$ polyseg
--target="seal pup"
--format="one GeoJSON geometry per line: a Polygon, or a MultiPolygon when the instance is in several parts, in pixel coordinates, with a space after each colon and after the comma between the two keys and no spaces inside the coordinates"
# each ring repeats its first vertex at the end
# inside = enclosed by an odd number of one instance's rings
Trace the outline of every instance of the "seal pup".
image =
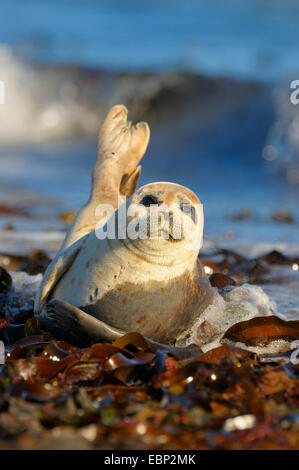
{"type": "MultiPolygon", "coordinates": [[[[111,341],[128,331],[138,331],[152,339],[172,343],[200,314],[212,300],[212,290],[197,258],[202,239],[203,221],[202,207],[194,193],[188,189],[172,183],[153,183],[142,188],[134,194],[128,203],[128,208],[139,207],[146,211],[140,221],[148,220],[148,212],[153,209],[159,215],[163,214],[163,206],[172,205],[171,226],[167,231],[159,218],[157,223],[158,235],[157,240],[144,237],[137,239],[126,236],[122,239],[98,239],[97,234],[107,220],[107,214],[96,215],[96,207],[100,204],[109,204],[116,210],[120,197],[129,198],[136,188],[141,169],[138,165],[148,145],[150,132],[147,123],[140,123],[134,126],[127,119],[127,110],[122,104],[112,107],[106,118],[99,135],[100,146],[93,172],[91,194],[88,202],[79,212],[68,232],[60,251],[48,268],[38,291],[35,303],[35,314],[43,326],[58,337],[67,338],[79,344],[88,344],[98,341],[111,341]],[[177,222],[182,218],[191,225],[192,240],[174,238],[173,231],[177,222]],[[185,202],[195,210],[185,215],[181,209],[185,202]]],[[[128,210],[125,225],[126,230],[135,219],[128,210]]]]}
{"type": "MultiPolygon", "coordinates": [[[[67,317],[74,313],[74,308],[68,308],[68,303],[77,308],[75,312],[81,323],[86,319],[87,328],[103,340],[112,339],[128,331],[136,331],[153,340],[172,345],[177,338],[192,326],[212,300],[212,288],[198,260],[198,253],[202,242],[203,226],[203,213],[202,206],[196,195],[189,189],[174,183],[163,182],[150,184],[141,188],[129,199],[125,213],[125,225],[126,233],[124,238],[98,238],[99,232],[94,230],[60,253],[47,269],[36,299],[35,312],[41,322],[46,324],[52,321],[65,326],[67,317]],[[155,221],[155,233],[150,237],[148,233],[152,219],[155,221]],[[185,234],[182,229],[177,237],[175,233],[176,227],[189,227],[185,234]],[[88,316],[96,318],[106,325],[108,329],[94,322],[88,316]],[[191,211],[187,215],[183,210],[183,206],[191,207],[191,211]],[[166,224],[166,206],[171,207],[166,224]],[[138,233],[133,229],[143,225],[144,229],[138,233]],[[61,312],[62,304],[56,301],[63,301],[63,315],[61,312]],[[135,215],[140,209],[139,218],[135,215]],[[61,316],[65,317],[61,323],[61,316]]],[[[118,234],[121,206],[105,225],[103,233],[113,218],[117,234],[118,234]]]]}

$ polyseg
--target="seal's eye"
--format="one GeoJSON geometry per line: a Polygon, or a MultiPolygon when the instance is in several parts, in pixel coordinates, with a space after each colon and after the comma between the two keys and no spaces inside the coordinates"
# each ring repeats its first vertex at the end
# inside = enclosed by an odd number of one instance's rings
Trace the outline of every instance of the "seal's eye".
{"type": "Polygon", "coordinates": [[[160,203],[160,202],[156,197],[151,195],[146,195],[148,196],[144,196],[142,200],[141,199],[140,204],[144,205],[145,207],[149,207],[151,205],[159,205],[160,203]]]}

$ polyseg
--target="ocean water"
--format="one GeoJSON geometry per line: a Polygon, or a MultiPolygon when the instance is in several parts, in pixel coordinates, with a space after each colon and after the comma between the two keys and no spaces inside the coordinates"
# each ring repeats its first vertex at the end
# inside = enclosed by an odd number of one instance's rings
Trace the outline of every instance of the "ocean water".
{"type": "Polygon", "coordinates": [[[239,78],[256,78],[276,80],[281,73],[298,66],[299,55],[298,46],[298,28],[299,6],[297,0],[212,0],[153,0],[149,1],[129,0],[25,0],[1,0],[1,13],[0,41],[12,45],[21,56],[47,63],[71,63],[116,70],[146,70],[181,69],[214,75],[227,75],[239,78]]]}
{"type": "MultiPolygon", "coordinates": [[[[152,139],[143,166],[142,182],[170,179],[192,187],[202,199],[206,207],[207,220],[214,217],[207,227],[209,233],[216,234],[217,217],[245,207],[258,208],[257,225],[263,225],[274,210],[281,207],[297,213],[299,161],[298,152],[299,108],[289,103],[289,80],[299,78],[299,28],[299,5],[297,0],[187,0],[154,0],[150,2],[133,0],[71,0],[3,0],[1,4],[0,35],[0,79],[5,85],[5,104],[0,106],[0,178],[2,195],[8,189],[40,193],[55,200],[62,208],[77,208],[88,194],[89,177],[96,150],[96,135],[105,114],[111,105],[122,102],[129,106],[131,119],[147,119],[152,127],[152,139]]],[[[272,227],[275,239],[287,237],[282,227],[272,227]]],[[[240,225],[240,232],[248,232],[252,238],[251,223],[240,225]]]]}
{"type": "MultiPolygon", "coordinates": [[[[0,79],[5,85],[5,104],[0,106],[0,203],[23,208],[40,217],[30,219],[0,215],[0,252],[20,253],[41,247],[53,254],[63,239],[65,226],[56,216],[62,212],[77,209],[88,197],[91,172],[97,148],[97,132],[109,107],[117,103],[127,104],[132,120],[148,120],[152,132],[150,144],[142,163],[141,184],[159,180],[176,182],[192,188],[203,202],[205,214],[205,246],[228,246],[251,256],[276,248],[286,253],[299,254],[299,107],[290,103],[290,82],[299,78],[299,0],[154,0],[150,1],[125,0],[2,0],[0,24],[0,79]],[[293,215],[294,222],[289,224],[273,220],[273,215],[280,208],[293,215]],[[252,217],[233,221],[230,216],[245,210],[252,212],[252,217]],[[15,230],[6,230],[10,224],[15,230]]],[[[284,313],[299,308],[298,287],[298,272],[293,272],[290,283],[265,288],[284,313]]]]}

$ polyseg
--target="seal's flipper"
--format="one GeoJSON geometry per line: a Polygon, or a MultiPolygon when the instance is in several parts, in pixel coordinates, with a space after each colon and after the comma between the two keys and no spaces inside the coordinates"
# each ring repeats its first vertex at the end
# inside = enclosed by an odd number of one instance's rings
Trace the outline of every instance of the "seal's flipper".
{"type": "Polygon", "coordinates": [[[48,299],[53,291],[56,285],[68,269],[70,268],[78,254],[83,244],[83,240],[79,240],[79,241],[70,247],[58,253],[52,262],[51,262],[46,271],[37,293],[34,306],[34,311],[35,315],[39,315],[48,299]]]}
{"type": "Polygon", "coordinates": [[[119,197],[129,198],[136,188],[141,169],[138,165],[144,154],[148,145],[150,134],[150,130],[148,124],[143,121],[134,125],[126,120],[128,111],[126,107],[122,105],[116,105],[109,112],[103,124],[99,134],[99,148],[95,165],[93,171],[91,193],[88,203],[80,209],[68,232],[61,248],[64,249],[69,246],[88,233],[94,231],[96,227],[104,226],[107,221],[107,216],[103,215],[101,219],[96,215],[96,208],[101,204],[109,204],[116,210],[119,205],[119,197]]]}
{"type": "Polygon", "coordinates": [[[67,302],[54,299],[47,304],[45,306],[46,315],[42,315],[39,320],[42,328],[50,332],[56,337],[60,339],[69,341],[81,347],[90,345],[97,342],[110,342],[125,334],[125,331],[112,327],[67,302]]]}
{"type": "Polygon", "coordinates": [[[126,107],[122,105],[115,105],[109,112],[105,120],[99,133],[99,149],[93,178],[95,184],[98,176],[102,177],[96,173],[98,164],[108,163],[110,167],[113,164],[116,176],[120,183],[124,175],[130,175],[138,165],[144,154],[148,145],[150,134],[150,130],[148,124],[144,122],[140,122],[134,125],[127,121],[127,117],[128,111],[126,107]]]}
{"type": "MultiPolygon", "coordinates": [[[[70,342],[81,347],[86,347],[98,342],[112,342],[127,333],[125,331],[112,327],[96,318],[86,313],[82,310],[74,306],[67,302],[54,299],[45,305],[46,315],[41,317],[39,321],[43,329],[52,333],[56,338],[70,342]]],[[[158,343],[147,338],[145,338],[148,343],[152,344],[154,348],[172,354],[181,360],[183,359],[201,355],[202,353],[199,347],[193,344],[185,347],[179,347],[158,343]]]]}

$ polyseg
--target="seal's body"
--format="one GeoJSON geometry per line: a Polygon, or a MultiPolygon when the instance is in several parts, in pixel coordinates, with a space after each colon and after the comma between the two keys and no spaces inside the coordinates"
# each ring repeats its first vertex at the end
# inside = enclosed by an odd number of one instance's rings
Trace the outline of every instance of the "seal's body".
{"type": "MultiPolygon", "coordinates": [[[[118,239],[98,239],[96,230],[89,234],[63,252],[48,270],[41,291],[38,310],[43,310],[43,315],[47,315],[47,310],[42,308],[44,304],[52,299],[68,302],[111,326],[126,331],[137,331],[156,341],[171,343],[197,320],[201,313],[211,302],[212,290],[197,258],[201,242],[203,218],[199,202],[195,195],[184,187],[170,183],[155,183],[141,188],[129,201],[128,214],[133,206],[144,208],[144,216],[148,218],[150,210],[159,214],[165,211],[164,203],[173,194],[173,219],[188,217],[183,215],[178,205],[181,198],[194,207],[198,204],[198,219],[195,224],[191,219],[191,238],[173,239],[171,235],[173,229],[169,228],[170,233],[158,234],[156,238],[118,239]],[[52,286],[50,277],[55,267],[61,263],[60,272],[66,272],[61,277],[57,270],[52,286]],[[153,204],[149,207],[143,206],[142,201],[147,200],[155,201],[159,198],[161,205],[153,204]],[[45,290],[47,295],[43,296],[45,290]]],[[[126,228],[133,219],[128,215],[126,222],[126,228]]]]}
{"type": "Polygon", "coordinates": [[[100,134],[104,153],[96,164],[93,176],[93,186],[89,202],[79,213],[67,235],[62,248],[48,268],[39,289],[35,304],[35,313],[44,327],[61,337],[71,337],[76,342],[90,342],[113,339],[128,331],[137,331],[155,341],[171,344],[185,331],[191,328],[202,312],[213,300],[212,288],[198,260],[198,253],[202,242],[203,226],[203,212],[201,203],[193,192],[182,186],[171,183],[152,183],[141,188],[133,194],[140,172],[140,167],[134,168],[144,153],[149,137],[149,130],[145,122],[133,127],[126,120],[126,110],[120,105],[110,111],[100,134]],[[96,228],[98,220],[95,214],[96,204],[111,202],[113,210],[117,208],[116,201],[120,194],[128,198],[124,212],[122,206],[112,215],[104,227],[107,218],[103,218],[96,228]],[[113,219],[115,223],[115,237],[102,237],[98,230],[107,227],[113,219]],[[130,159],[130,168],[126,173],[125,157],[130,159]],[[119,227],[124,235],[119,238],[119,227]],[[183,210],[186,204],[191,211],[183,210]],[[125,218],[119,217],[121,211],[125,218]],[[120,227],[121,219],[124,226],[120,227]]]}

